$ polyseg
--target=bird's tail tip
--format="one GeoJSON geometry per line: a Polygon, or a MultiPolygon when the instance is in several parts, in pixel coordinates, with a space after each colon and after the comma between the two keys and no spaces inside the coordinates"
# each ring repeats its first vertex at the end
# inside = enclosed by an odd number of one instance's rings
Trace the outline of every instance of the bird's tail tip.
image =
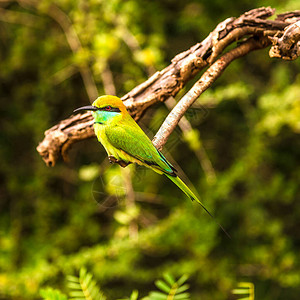
{"type": "Polygon", "coordinates": [[[230,240],[231,238],[231,237],[227,231],[226,231],[222,225],[218,223],[214,217],[199,199],[201,197],[197,197],[178,176],[174,177],[173,178],[170,174],[166,174],[168,178],[172,180],[192,201],[194,201],[201,205],[201,206],[206,212],[216,223],[226,235],[230,240]]]}
{"type": "Polygon", "coordinates": [[[225,234],[229,239],[232,239],[230,235],[225,229],[215,218],[210,212],[203,204],[198,198],[195,198],[191,196],[189,196],[192,201],[195,201],[201,205],[201,206],[214,221],[225,234]]]}

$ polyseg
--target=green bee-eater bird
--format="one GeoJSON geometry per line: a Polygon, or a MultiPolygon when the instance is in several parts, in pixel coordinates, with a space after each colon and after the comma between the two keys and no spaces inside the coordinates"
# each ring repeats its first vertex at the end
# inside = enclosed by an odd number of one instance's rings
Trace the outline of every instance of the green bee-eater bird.
{"type": "MultiPolygon", "coordinates": [[[[210,216],[212,216],[199,199],[176,174],[176,169],[167,160],[160,151],[157,150],[148,137],[130,115],[127,110],[121,99],[115,96],[105,95],[96,99],[91,106],[84,106],[73,111],[76,112],[86,110],[92,111],[94,119],[94,127],[95,133],[99,141],[104,147],[108,155],[110,162],[118,162],[121,166],[125,166],[132,162],[147,167],[160,174],[164,174],[178,186],[190,199],[198,202],[210,216]]],[[[225,230],[219,225],[223,231],[225,230]]]]}

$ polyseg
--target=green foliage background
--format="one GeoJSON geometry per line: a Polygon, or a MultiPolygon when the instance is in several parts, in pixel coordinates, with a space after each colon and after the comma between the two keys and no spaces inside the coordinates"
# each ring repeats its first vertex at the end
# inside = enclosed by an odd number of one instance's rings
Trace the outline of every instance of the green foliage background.
{"type": "MultiPolygon", "coordinates": [[[[154,72],[168,65],[172,57],[203,39],[221,21],[230,16],[237,16],[249,9],[268,4],[277,9],[277,13],[299,9],[299,1],[242,1],[237,2],[182,0],[177,1],[115,0],[44,0],[37,2],[22,0],[0,2],[0,95],[1,99],[0,164],[0,297],[7,299],[35,299],[39,297],[39,289],[48,286],[65,290],[65,275],[77,275],[81,267],[87,268],[94,276],[109,299],[129,296],[134,289],[138,289],[142,297],[154,288],[153,282],[166,271],[178,278],[186,273],[190,275],[189,283],[192,299],[235,299],[230,292],[241,280],[255,283],[257,299],[298,299],[300,291],[300,197],[300,92],[299,61],[285,62],[269,58],[267,49],[253,53],[233,63],[211,89],[200,97],[197,106],[186,115],[195,130],[184,137],[179,129],[174,132],[163,152],[181,168],[180,175],[198,190],[205,204],[232,236],[230,241],[197,204],[192,203],[166,178],[134,166],[124,169],[108,165],[105,152],[95,139],[82,142],[72,148],[69,163],[60,162],[53,168],[47,168],[35,148],[42,139],[44,131],[72,113],[73,109],[88,104],[88,97],[79,70],[86,69],[91,71],[100,95],[105,93],[103,73],[112,74],[117,94],[121,96],[146,79],[154,72]],[[75,52],[71,51],[64,32],[50,12],[51,5],[64,12],[83,45],[75,52]],[[214,168],[204,172],[201,166],[204,148],[214,168]]],[[[152,137],[169,111],[162,104],[148,111],[139,124],[152,137]]]]}

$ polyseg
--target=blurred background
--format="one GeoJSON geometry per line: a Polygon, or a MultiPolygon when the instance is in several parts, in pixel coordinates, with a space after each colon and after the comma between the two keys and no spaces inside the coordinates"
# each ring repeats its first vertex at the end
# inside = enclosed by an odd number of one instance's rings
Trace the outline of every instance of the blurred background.
{"type": "MultiPolygon", "coordinates": [[[[185,116],[193,129],[175,131],[164,148],[164,154],[178,168],[180,176],[200,194],[205,205],[232,236],[231,241],[200,206],[192,202],[168,179],[145,169],[133,166],[124,169],[109,165],[105,151],[95,138],[75,144],[70,152],[69,162],[59,161],[54,168],[47,168],[35,148],[44,136],[44,131],[72,114],[72,110],[106,93],[122,96],[155,72],[167,66],[175,55],[204,39],[219,22],[253,8],[270,5],[279,13],[299,9],[299,1],[290,0],[250,1],[246,0],[227,2],[216,0],[152,0],[80,0],[24,0],[14,1],[0,0],[0,125],[0,297],[7,299],[38,299],[40,287],[50,286],[66,292],[65,275],[77,275],[83,265],[91,272],[109,299],[128,297],[134,288],[143,296],[155,288],[153,282],[167,272],[177,277],[188,273],[191,299],[237,299],[230,291],[242,281],[254,283],[257,299],[298,299],[300,291],[300,138],[300,61],[287,62],[268,58],[268,48],[254,52],[232,63],[212,87],[204,93],[185,116]]],[[[139,123],[149,136],[153,136],[170,110],[164,103],[149,109],[139,123]]],[[[177,98],[183,95],[194,82],[190,82],[177,98]]]]}

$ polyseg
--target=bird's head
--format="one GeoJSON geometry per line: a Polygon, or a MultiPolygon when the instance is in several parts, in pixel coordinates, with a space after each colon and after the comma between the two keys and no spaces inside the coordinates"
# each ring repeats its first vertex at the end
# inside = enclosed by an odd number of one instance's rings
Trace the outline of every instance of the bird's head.
{"type": "Polygon", "coordinates": [[[122,119],[124,115],[128,114],[128,113],[124,104],[122,100],[118,97],[109,95],[105,95],[105,96],[98,97],[93,103],[92,105],[88,106],[81,107],[73,111],[76,112],[87,110],[92,111],[92,114],[94,118],[94,122],[97,124],[108,124],[112,122],[116,122],[122,119]]]}

